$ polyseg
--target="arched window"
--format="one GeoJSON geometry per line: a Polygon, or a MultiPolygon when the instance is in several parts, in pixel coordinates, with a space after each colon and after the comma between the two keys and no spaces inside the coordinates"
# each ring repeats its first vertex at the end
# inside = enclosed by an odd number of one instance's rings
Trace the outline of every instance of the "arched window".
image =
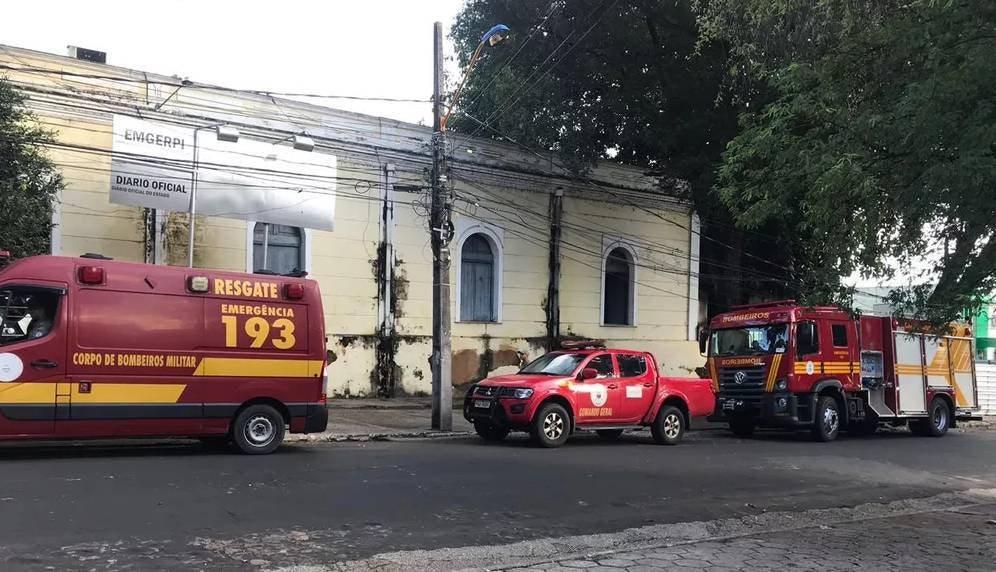
{"type": "Polygon", "coordinates": [[[633,310],[634,283],[634,259],[628,250],[622,247],[614,247],[606,257],[605,264],[603,291],[603,323],[607,325],[633,325],[634,321],[633,310]]]}
{"type": "Polygon", "coordinates": [[[464,241],[461,252],[460,318],[464,321],[496,321],[495,305],[496,267],[494,253],[488,238],[479,232],[471,235],[464,241]]]}
{"type": "Polygon", "coordinates": [[[303,233],[300,228],[289,226],[265,223],[255,223],[253,234],[253,271],[267,270],[280,274],[286,274],[305,269],[303,254],[303,233]]]}

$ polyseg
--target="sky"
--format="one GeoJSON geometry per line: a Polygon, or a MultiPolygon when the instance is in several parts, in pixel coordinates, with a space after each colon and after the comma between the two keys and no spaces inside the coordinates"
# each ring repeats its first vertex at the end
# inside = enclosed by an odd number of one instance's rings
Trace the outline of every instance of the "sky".
{"type": "MultiPolygon", "coordinates": [[[[107,64],[181,77],[197,82],[260,90],[400,98],[429,99],[432,92],[433,21],[442,21],[446,56],[453,56],[452,44],[445,38],[464,0],[330,0],[309,2],[298,0],[204,0],[198,1],[98,0],[90,2],[45,0],[5,2],[0,23],[0,44],[66,55],[68,44],[107,52],[107,64]]],[[[332,107],[411,122],[432,124],[430,103],[366,102],[327,100],[332,107]]],[[[451,59],[446,66],[454,78],[455,65],[451,59]]]]}

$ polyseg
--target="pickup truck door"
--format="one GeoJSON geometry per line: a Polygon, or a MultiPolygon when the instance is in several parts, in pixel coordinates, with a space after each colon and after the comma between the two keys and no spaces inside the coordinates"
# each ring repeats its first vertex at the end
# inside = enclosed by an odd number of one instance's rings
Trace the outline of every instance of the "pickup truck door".
{"type": "Polygon", "coordinates": [[[617,369],[612,355],[608,353],[600,353],[591,357],[582,369],[592,368],[598,371],[597,378],[574,382],[571,391],[575,394],[577,410],[577,424],[582,425],[597,425],[615,422],[619,412],[622,390],[620,386],[617,369]]]}
{"type": "Polygon", "coordinates": [[[618,414],[615,420],[622,423],[638,423],[652,406],[656,391],[656,372],[645,355],[638,353],[616,353],[619,372],[620,397],[621,401],[618,414]]]}

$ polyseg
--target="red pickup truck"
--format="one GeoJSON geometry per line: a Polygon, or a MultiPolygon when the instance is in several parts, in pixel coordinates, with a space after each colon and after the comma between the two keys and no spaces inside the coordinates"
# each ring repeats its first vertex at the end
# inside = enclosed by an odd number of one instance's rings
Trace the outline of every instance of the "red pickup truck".
{"type": "Polygon", "coordinates": [[[692,417],[707,416],[713,413],[715,398],[709,379],[659,376],[656,360],[651,353],[618,349],[607,349],[599,343],[576,344],[564,350],[547,353],[528,364],[515,374],[492,377],[481,381],[471,388],[464,401],[464,417],[473,424],[478,435],[486,440],[502,440],[513,430],[528,431],[534,443],[546,447],[560,447],[575,430],[590,430],[607,439],[617,438],[626,430],[650,427],[654,439],[658,444],[674,445],[680,441],[692,417]]]}

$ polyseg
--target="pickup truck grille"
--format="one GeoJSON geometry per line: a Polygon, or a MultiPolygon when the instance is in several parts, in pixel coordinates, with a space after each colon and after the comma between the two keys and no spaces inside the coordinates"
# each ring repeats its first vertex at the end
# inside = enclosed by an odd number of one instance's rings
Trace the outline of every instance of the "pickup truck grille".
{"type": "Polygon", "coordinates": [[[746,395],[763,393],[766,379],[766,365],[757,366],[726,368],[719,369],[719,384],[721,392],[732,395],[746,395]],[[744,374],[741,382],[737,383],[737,374],[741,372],[744,374]]]}
{"type": "Polygon", "coordinates": [[[484,397],[493,397],[497,395],[500,387],[492,386],[482,386],[478,385],[475,390],[474,395],[484,397]]]}

